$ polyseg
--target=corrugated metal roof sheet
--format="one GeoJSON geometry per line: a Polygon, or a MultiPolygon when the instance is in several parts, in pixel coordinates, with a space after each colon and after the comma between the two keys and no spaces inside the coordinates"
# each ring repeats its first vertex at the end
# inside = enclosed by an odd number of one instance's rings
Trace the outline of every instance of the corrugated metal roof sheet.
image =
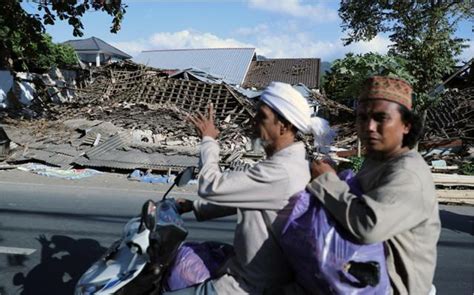
{"type": "Polygon", "coordinates": [[[87,167],[103,167],[121,169],[158,169],[179,168],[179,169],[190,166],[198,166],[198,157],[181,155],[166,155],[158,153],[147,153],[135,150],[124,151],[120,150],[113,150],[99,156],[101,157],[89,159],[85,157],[80,157],[74,161],[76,164],[87,167]]]}
{"type": "Polygon", "coordinates": [[[103,143],[98,145],[87,151],[86,156],[89,158],[94,158],[99,157],[103,154],[107,153],[115,149],[123,147],[126,145],[126,141],[129,140],[130,135],[126,134],[116,134],[108,139],[103,143]]]}
{"type": "Polygon", "coordinates": [[[63,43],[72,46],[76,51],[80,52],[84,52],[88,51],[95,52],[110,53],[127,59],[132,57],[124,52],[111,45],[100,39],[95,37],[91,37],[91,38],[75,40],[70,40],[63,43]]]}
{"type": "Polygon", "coordinates": [[[32,159],[56,166],[65,167],[73,163],[86,167],[99,168],[131,169],[159,169],[166,170],[170,168],[177,171],[190,166],[198,166],[198,162],[199,158],[197,156],[179,155],[167,155],[159,153],[147,153],[136,150],[130,150],[126,151],[120,150],[109,150],[105,153],[98,154],[97,157],[88,158],[84,156],[71,156],[48,150],[31,149],[24,157],[20,157],[16,162],[32,159]]]}
{"type": "Polygon", "coordinates": [[[228,81],[234,84],[242,84],[252,61],[255,55],[255,48],[211,48],[207,49],[188,49],[144,51],[132,60],[135,62],[145,64],[145,65],[161,69],[177,69],[182,70],[190,68],[195,68],[204,71],[228,81]]]}
{"type": "Polygon", "coordinates": [[[64,166],[70,164],[73,160],[74,162],[74,157],[72,156],[67,155],[55,152],[44,150],[29,149],[29,153],[25,155],[25,158],[33,159],[57,166],[64,166]]]}
{"type": "Polygon", "coordinates": [[[303,58],[301,59],[273,59],[261,61],[252,61],[251,65],[245,80],[243,86],[248,88],[253,87],[260,89],[262,89],[269,85],[271,81],[276,81],[288,83],[294,85],[301,83],[312,89],[319,88],[320,59],[314,58],[303,58]]]}

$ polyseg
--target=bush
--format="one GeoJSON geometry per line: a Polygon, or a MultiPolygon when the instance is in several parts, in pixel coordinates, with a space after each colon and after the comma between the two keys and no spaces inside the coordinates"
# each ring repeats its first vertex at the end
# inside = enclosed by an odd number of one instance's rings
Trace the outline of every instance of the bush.
{"type": "Polygon", "coordinates": [[[460,172],[465,175],[474,175],[474,163],[472,162],[464,162],[466,163],[462,163],[460,167],[460,172]]]}
{"type": "Polygon", "coordinates": [[[48,49],[43,53],[38,55],[38,59],[28,60],[27,65],[28,69],[36,71],[46,71],[55,66],[65,68],[72,66],[77,65],[77,60],[76,53],[73,47],[69,45],[63,44],[55,44],[52,40],[51,36],[44,34],[42,42],[44,47],[48,49]]]}
{"type": "Polygon", "coordinates": [[[350,169],[354,171],[356,174],[361,169],[364,159],[363,157],[353,156],[351,157],[349,157],[350,162],[341,162],[338,166],[338,171],[341,171],[346,169],[350,169]]]}

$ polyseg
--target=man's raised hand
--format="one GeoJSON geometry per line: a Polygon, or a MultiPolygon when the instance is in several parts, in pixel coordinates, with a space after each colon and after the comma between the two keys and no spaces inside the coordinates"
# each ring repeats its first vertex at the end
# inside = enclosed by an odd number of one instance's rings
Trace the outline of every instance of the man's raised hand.
{"type": "Polygon", "coordinates": [[[202,115],[199,111],[196,116],[189,116],[188,119],[195,127],[198,134],[201,138],[208,136],[214,139],[216,139],[219,134],[219,130],[216,127],[214,121],[214,113],[213,104],[211,103],[208,107],[208,111],[207,116],[202,115]]]}

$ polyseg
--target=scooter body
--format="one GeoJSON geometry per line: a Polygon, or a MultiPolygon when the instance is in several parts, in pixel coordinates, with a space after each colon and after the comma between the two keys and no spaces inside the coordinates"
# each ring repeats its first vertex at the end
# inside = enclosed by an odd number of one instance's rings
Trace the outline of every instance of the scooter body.
{"type": "Polygon", "coordinates": [[[187,231],[183,226],[183,222],[173,199],[159,201],[155,206],[153,201],[147,201],[144,205],[148,212],[140,217],[133,218],[125,225],[121,239],[110,246],[106,253],[83,274],[76,286],[75,295],[136,294],[158,292],[161,288],[160,281],[164,272],[174,257],[177,250],[187,235],[187,231]],[[154,226],[147,225],[146,218],[151,218],[150,222],[155,222],[154,226]],[[133,290],[125,291],[133,281],[133,290]]]}
{"type": "Polygon", "coordinates": [[[147,228],[139,232],[141,218],[137,217],[130,220],[124,227],[122,238],[111,245],[104,255],[85,272],[77,283],[75,295],[90,295],[95,294],[99,295],[106,294],[113,294],[137,277],[144,268],[147,262],[149,262],[149,257],[146,251],[149,244],[148,239],[150,232],[147,228]]]}
{"type": "Polygon", "coordinates": [[[97,295],[114,294],[118,295],[147,294],[159,294],[162,288],[161,281],[166,270],[175,256],[178,249],[187,236],[187,231],[184,227],[184,223],[180,215],[176,202],[172,199],[166,199],[167,195],[176,183],[179,187],[188,182],[192,175],[195,167],[189,167],[177,176],[175,182],[165,194],[162,200],[156,203],[150,199],[143,204],[141,215],[130,219],[124,227],[121,238],[110,246],[103,256],[88,269],[81,277],[76,285],[75,295],[97,295]]]}

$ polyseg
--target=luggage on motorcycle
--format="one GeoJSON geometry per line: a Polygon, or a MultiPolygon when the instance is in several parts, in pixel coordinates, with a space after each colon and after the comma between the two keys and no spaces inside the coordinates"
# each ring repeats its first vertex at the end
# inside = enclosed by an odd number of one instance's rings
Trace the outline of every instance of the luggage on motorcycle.
{"type": "Polygon", "coordinates": [[[234,255],[233,246],[224,243],[216,242],[204,242],[200,243],[196,242],[185,242],[180,248],[165,280],[164,288],[169,291],[173,291],[189,287],[213,278],[220,276],[222,267],[229,258],[234,255]]]}
{"type": "MultiPolygon", "coordinates": [[[[388,294],[391,290],[386,265],[384,251],[382,243],[367,244],[365,245],[355,242],[348,234],[327,212],[319,200],[306,191],[302,191],[290,199],[290,203],[294,206],[282,232],[280,242],[282,249],[295,273],[296,281],[310,293],[325,294],[388,294]]],[[[338,176],[349,184],[352,193],[360,196],[361,192],[357,182],[352,173],[346,172],[338,176]]]]}
{"type": "Polygon", "coordinates": [[[154,231],[150,232],[149,239],[150,244],[148,250],[148,255],[149,253],[151,263],[163,268],[164,267],[168,267],[173,260],[181,244],[185,239],[188,233],[188,232],[184,227],[184,222],[181,216],[178,212],[178,209],[175,201],[171,199],[166,199],[156,204],[156,210],[157,214],[156,219],[156,227],[154,231]]]}

